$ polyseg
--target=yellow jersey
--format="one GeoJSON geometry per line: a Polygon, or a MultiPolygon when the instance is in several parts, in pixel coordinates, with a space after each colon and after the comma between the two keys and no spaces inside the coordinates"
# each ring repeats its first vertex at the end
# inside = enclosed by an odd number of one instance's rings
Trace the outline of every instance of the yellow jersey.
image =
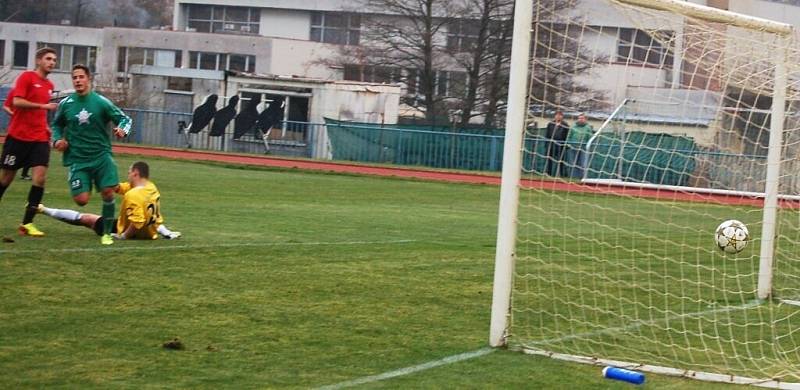
{"type": "Polygon", "coordinates": [[[124,195],[120,209],[120,213],[117,223],[117,232],[124,232],[129,226],[133,225],[137,230],[135,236],[129,238],[150,239],[158,239],[157,228],[163,223],[163,219],[160,213],[160,194],[157,188],[153,183],[148,181],[144,186],[136,187],[132,187],[128,182],[120,183],[117,193],[124,195]]]}

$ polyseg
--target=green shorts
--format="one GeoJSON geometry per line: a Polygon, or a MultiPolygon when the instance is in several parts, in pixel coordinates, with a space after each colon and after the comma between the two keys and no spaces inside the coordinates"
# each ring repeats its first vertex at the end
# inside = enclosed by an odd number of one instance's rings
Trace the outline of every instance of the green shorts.
{"type": "Polygon", "coordinates": [[[93,162],[89,163],[77,163],[70,166],[69,171],[68,183],[73,197],[81,193],[90,192],[93,183],[98,192],[105,188],[113,187],[119,184],[119,178],[116,164],[112,156],[106,155],[93,162]]]}

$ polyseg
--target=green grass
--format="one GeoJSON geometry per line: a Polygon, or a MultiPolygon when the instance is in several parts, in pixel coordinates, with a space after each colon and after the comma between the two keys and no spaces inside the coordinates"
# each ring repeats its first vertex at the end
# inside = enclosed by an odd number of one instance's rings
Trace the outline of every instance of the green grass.
{"type": "MultiPolygon", "coordinates": [[[[151,159],[152,176],[162,193],[162,211],[168,226],[185,234],[179,241],[125,241],[105,249],[91,230],[67,225],[40,215],[35,223],[48,234],[44,239],[17,238],[15,243],[0,245],[0,388],[313,388],[383,373],[483,348],[487,345],[498,197],[498,187],[240,168],[220,165],[151,159]],[[178,336],[187,348],[180,351],[162,349],[161,344],[178,336]]],[[[627,384],[600,379],[600,367],[573,364],[501,350],[481,357],[361,386],[367,388],[629,388],[627,384]]],[[[0,203],[0,235],[12,236],[21,216],[28,183],[16,180],[0,203]]],[[[68,194],[64,169],[53,164],[44,201],[50,207],[75,208],[68,194]]],[[[697,382],[650,375],[644,388],[697,388],[697,382]]],[[[100,201],[96,196],[84,210],[99,213],[100,201]]],[[[132,163],[132,157],[120,157],[120,168],[132,163]]],[[[702,384],[710,389],[724,386],[702,384]]]]}

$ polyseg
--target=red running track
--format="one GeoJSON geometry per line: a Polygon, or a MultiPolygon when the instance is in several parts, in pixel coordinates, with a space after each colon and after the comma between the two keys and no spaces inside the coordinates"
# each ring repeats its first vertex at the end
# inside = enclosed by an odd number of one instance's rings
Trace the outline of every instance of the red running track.
{"type": "MultiPolygon", "coordinates": [[[[434,181],[491,185],[500,185],[500,177],[485,174],[452,172],[423,169],[372,166],[368,165],[283,158],[264,156],[242,155],[208,151],[146,147],[135,145],[118,144],[113,147],[114,153],[197,161],[207,161],[256,166],[377,176],[409,178],[434,181]]],[[[538,178],[521,180],[521,186],[525,188],[584,193],[625,196],[657,199],[667,201],[681,201],[736,205],[763,206],[763,198],[712,194],[701,194],[670,190],[647,189],[614,185],[584,184],[538,178]]],[[[800,208],[800,201],[780,201],[780,208],[800,208]]],[[[0,136],[0,141],[4,140],[4,136],[0,136]]]]}
{"type": "MultiPolygon", "coordinates": [[[[500,177],[483,174],[451,172],[434,170],[393,167],[382,167],[348,163],[330,162],[232,154],[207,151],[155,148],[126,145],[115,145],[113,149],[116,153],[199,161],[209,161],[256,166],[378,176],[409,178],[445,182],[496,185],[500,185],[500,177]]],[[[612,185],[581,184],[556,180],[538,179],[522,179],[521,186],[525,188],[573,192],[650,198],[668,201],[681,201],[737,205],[762,206],[764,201],[759,197],[746,197],[735,195],[701,194],[670,190],[647,189],[612,185]]],[[[780,201],[780,207],[789,208],[800,208],[800,201],[780,201]]]]}

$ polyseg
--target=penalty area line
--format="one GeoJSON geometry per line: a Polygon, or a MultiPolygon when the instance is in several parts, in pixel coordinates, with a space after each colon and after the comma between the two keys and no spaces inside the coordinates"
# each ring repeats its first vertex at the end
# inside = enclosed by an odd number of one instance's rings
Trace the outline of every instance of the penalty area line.
{"type": "Polygon", "coordinates": [[[417,365],[403,368],[376,375],[364,377],[317,388],[316,390],[337,390],[397,377],[403,376],[422,371],[437,367],[462,361],[486,355],[495,351],[494,348],[487,347],[473,351],[450,356],[440,359],[417,365]]]}
{"type": "Polygon", "coordinates": [[[101,247],[77,248],[60,248],[38,249],[12,250],[0,250],[0,254],[50,253],[100,252],[146,251],[155,251],[189,249],[204,249],[227,248],[252,247],[276,247],[303,246],[368,245],[401,244],[416,242],[418,240],[388,240],[384,241],[354,241],[332,242],[287,242],[283,243],[277,242],[253,243],[230,243],[208,244],[193,245],[189,244],[173,245],[143,245],[131,246],[125,245],[101,247]]]}

